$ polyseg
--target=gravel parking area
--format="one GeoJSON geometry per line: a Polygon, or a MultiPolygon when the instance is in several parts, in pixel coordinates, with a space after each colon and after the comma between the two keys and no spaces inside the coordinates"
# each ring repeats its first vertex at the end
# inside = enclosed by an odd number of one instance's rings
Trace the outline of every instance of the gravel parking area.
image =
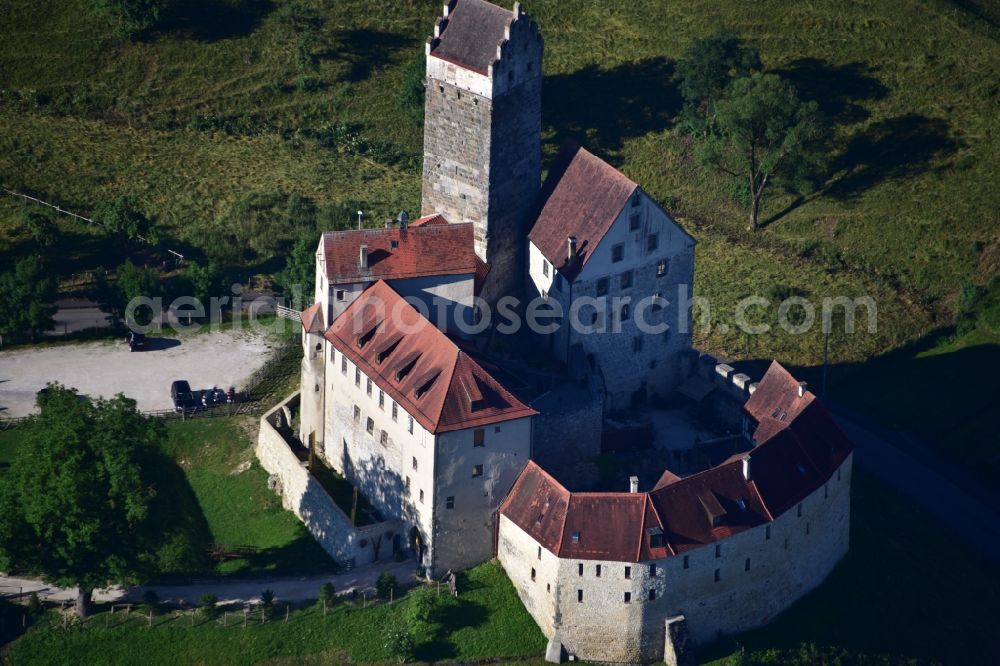
{"type": "Polygon", "coordinates": [[[263,365],[270,353],[272,345],[264,335],[247,331],[227,331],[150,339],[150,350],[130,352],[125,342],[103,342],[49,345],[0,352],[0,418],[10,418],[28,415],[35,410],[35,393],[49,382],[57,381],[92,397],[111,397],[120,392],[137,401],[140,410],[171,409],[170,384],[174,379],[187,379],[194,389],[235,386],[239,391],[250,376],[263,365]]]}

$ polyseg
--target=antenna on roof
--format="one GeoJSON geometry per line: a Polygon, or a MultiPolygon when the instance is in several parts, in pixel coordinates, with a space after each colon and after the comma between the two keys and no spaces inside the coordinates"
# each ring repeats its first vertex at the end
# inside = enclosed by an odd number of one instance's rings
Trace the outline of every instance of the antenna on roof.
{"type": "Polygon", "coordinates": [[[362,221],[363,211],[359,210],[357,211],[358,221],[358,229],[360,230],[362,227],[362,221]]]}

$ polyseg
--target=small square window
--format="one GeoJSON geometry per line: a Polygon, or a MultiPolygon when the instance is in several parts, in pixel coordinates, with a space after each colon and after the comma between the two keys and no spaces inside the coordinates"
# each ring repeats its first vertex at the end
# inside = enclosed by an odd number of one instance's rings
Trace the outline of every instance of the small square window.
{"type": "Polygon", "coordinates": [[[650,564],[649,567],[649,576],[652,577],[656,577],[657,575],[657,568],[656,564],[650,564]]]}
{"type": "Polygon", "coordinates": [[[501,426],[498,425],[494,427],[494,432],[496,433],[500,433],[501,431],[501,426]]]}
{"type": "Polygon", "coordinates": [[[366,431],[370,434],[374,434],[374,422],[373,418],[369,417],[366,420],[366,431]]]}
{"type": "Polygon", "coordinates": [[[360,388],[360,382],[361,376],[360,369],[356,367],[355,370],[355,385],[360,388]]]}
{"type": "Polygon", "coordinates": [[[446,498],[446,509],[454,509],[455,501],[455,497],[453,496],[449,496],[447,497],[446,498]]]}
{"type": "Polygon", "coordinates": [[[658,234],[651,234],[647,236],[646,248],[647,252],[655,251],[658,247],[658,234]]]}
{"type": "Polygon", "coordinates": [[[541,560],[542,550],[541,546],[540,545],[537,549],[537,559],[541,560]]]}
{"type": "Polygon", "coordinates": [[[600,577],[601,577],[602,566],[599,564],[595,566],[595,576],[599,578],[600,577]]]}
{"type": "Polygon", "coordinates": [[[419,500],[422,504],[424,501],[424,491],[422,488],[419,492],[419,500]]]}
{"type": "Polygon", "coordinates": [[[338,289],[335,293],[336,300],[341,302],[345,300],[346,298],[346,294],[344,290],[338,289]]]}
{"type": "Polygon", "coordinates": [[[720,579],[720,569],[715,569],[714,572],[714,581],[719,583],[720,579]]]}
{"type": "Polygon", "coordinates": [[[341,367],[342,373],[346,375],[348,369],[347,364],[347,360],[346,356],[342,355],[341,356],[341,367]]]}
{"type": "Polygon", "coordinates": [[[617,244],[612,247],[612,262],[615,263],[623,261],[624,257],[624,244],[617,244]]]}
{"type": "Polygon", "coordinates": [[[398,249],[398,240],[394,239],[390,241],[390,245],[391,249],[398,249]]]}
{"type": "Polygon", "coordinates": [[[656,592],[655,588],[650,588],[648,592],[648,597],[649,601],[654,601],[656,598],[656,592]]]}
{"type": "Polygon", "coordinates": [[[483,476],[483,464],[473,465],[473,470],[472,475],[474,478],[483,476]]]}
{"type": "Polygon", "coordinates": [[[578,563],[578,575],[583,577],[584,573],[584,564],[582,563],[578,563]]]}
{"type": "Polygon", "coordinates": [[[386,446],[388,445],[388,435],[387,431],[383,429],[383,430],[380,431],[380,441],[381,445],[386,446]]]}
{"type": "Polygon", "coordinates": [[[549,274],[549,263],[545,260],[543,258],[542,263],[543,275],[546,276],[550,275],[549,274]]]}
{"type": "Polygon", "coordinates": [[[536,571],[533,567],[532,569],[531,567],[530,574],[531,581],[535,581],[536,579],[536,571]]]}
{"type": "Polygon", "coordinates": [[[625,571],[624,575],[625,579],[631,579],[631,566],[625,566],[625,571]]]}
{"type": "Polygon", "coordinates": [[[583,590],[578,588],[577,593],[577,598],[579,603],[583,603],[583,590]]]}
{"type": "Polygon", "coordinates": [[[720,559],[721,555],[721,544],[716,544],[715,549],[715,557],[720,559]]]}
{"type": "Polygon", "coordinates": [[[360,407],[358,405],[354,405],[353,411],[354,419],[355,423],[360,421],[361,413],[360,407]]]}
{"type": "Polygon", "coordinates": [[[396,423],[398,416],[398,404],[393,400],[391,407],[391,412],[392,420],[396,423]]]}
{"type": "Polygon", "coordinates": [[[631,593],[629,592],[625,592],[624,595],[624,603],[629,604],[631,601],[631,593]]]}
{"type": "Polygon", "coordinates": [[[366,392],[368,396],[372,396],[372,388],[373,384],[371,379],[370,378],[366,380],[366,392]]]}
{"type": "Polygon", "coordinates": [[[619,312],[619,321],[624,322],[628,319],[629,315],[629,306],[626,302],[624,305],[623,303],[619,312]]]}
{"type": "Polygon", "coordinates": [[[689,559],[689,555],[684,555],[683,558],[683,569],[689,569],[690,563],[689,559]]]}
{"type": "Polygon", "coordinates": [[[662,277],[666,275],[668,271],[668,262],[666,259],[662,259],[657,263],[656,274],[657,277],[662,277]]]}
{"type": "Polygon", "coordinates": [[[379,399],[378,403],[380,409],[384,409],[385,396],[384,391],[380,389],[379,392],[379,399]]]}
{"type": "Polygon", "coordinates": [[[632,271],[626,271],[620,275],[620,286],[623,290],[631,287],[633,282],[633,275],[632,271]]]}
{"type": "Polygon", "coordinates": [[[637,214],[632,214],[630,218],[629,229],[631,231],[637,231],[640,226],[640,216],[637,214]]]}
{"type": "Polygon", "coordinates": [[[417,459],[414,455],[412,458],[412,469],[415,471],[419,470],[418,469],[418,461],[417,459]]]}
{"type": "Polygon", "coordinates": [[[605,277],[597,280],[596,285],[596,294],[598,297],[607,295],[609,288],[609,278],[605,277]]]}
{"type": "Polygon", "coordinates": [[[411,486],[411,480],[409,476],[405,476],[405,487],[408,491],[409,490],[411,486]]]}
{"type": "Polygon", "coordinates": [[[414,420],[412,416],[408,415],[407,418],[408,419],[407,428],[409,434],[413,434],[414,430],[414,420]]]}
{"type": "Polygon", "coordinates": [[[479,428],[474,430],[474,447],[481,447],[485,446],[485,429],[479,428]]]}

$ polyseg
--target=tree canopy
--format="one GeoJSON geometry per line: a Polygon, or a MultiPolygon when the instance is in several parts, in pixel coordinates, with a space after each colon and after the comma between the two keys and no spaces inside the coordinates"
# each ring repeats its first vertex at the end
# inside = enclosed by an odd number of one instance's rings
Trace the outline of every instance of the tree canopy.
{"type": "Polygon", "coordinates": [[[94,13],[104,17],[109,21],[115,34],[120,37],[130,37],[151,27],[160,18],[161,12],[167,4],[166,0],[91,0],[91,6],[94,13]]]}
{"type": "Polygon", "coordinates": [[[58,286],[55,278],[40,257],[36,255],[24,258],[16,263],[13,270],[0,274],[0,336],[28,332],[33,340],[36,334],[52,327],[56,309],[54,302],[57,296],[58,286]]]}
{"type": "Polygon", "coordinates": [[[284,296],[288,300],[292,307],[304,306],[309,304],[313,301],[316,263],[315,248],[316,242],[312,239],[303,237],[296,241],[288,258],[285,269],[277,276],[284,296]],[[300,303],[295,303],[297,297],[300,303]]]}
{"type": "MultiPolygon", "coordinates": [[[[142,296],[151,298],[160,295],[160,283],[158,273],[153,269],[141,269],[128,260],[116,268],[116,280],[111,282],[103,268],[99,268],[94,271],[94,285],[91,290],[91,297],[98,302],[101,308],[120,321],[125,320],[129,302],[138,297],[142,296]]],[[[142,308],[133,313],[139,324],[148,324],[148,309],[142,308]]]]}
{"type": "Polygon", "coordinates": [[[722,97],[724,92],[731,82],[761,69],[760,54],[730,32],[720,32],[710,36],[694,41],[685,50],[676,67],[676,74],[679,90],[685,101],[683,112],[685,122],[693,129],[702,133],[706,128],[706,118],[710,115],[714,103],[722,97]]]}
{"type": "Polygon", "coordinates": [[[79,587],[77,610],[82,616],[88,613],[91,590],[112,584],[134,582],[146,572],[151,532],[146,521],[155,492],[143,469],[163,431],[163,423],[140,415],[133,400],[120,395],[110,400],[91,401],[80,397],[75,390],[52,384],[39,400],[40,413],[23,426],[23,435],[9,470],[0,478],[0,569],[38,572],[50,584],[79,587]]]}
{"type": "Polygon", "coordinates": [[[747,184],[750,202],[749,230],[758,228],[761,198],[765,189],[777,179],[802,184],[822,159],[819,142],[823,134],[823,122],[816,103],[800,101],[792,84],[774,74],[757,73],[732,81],[723,97],[714,104],[709,123],[710,133],[697,149],[698,159],[704,166],[715,169],[747,184]]]}

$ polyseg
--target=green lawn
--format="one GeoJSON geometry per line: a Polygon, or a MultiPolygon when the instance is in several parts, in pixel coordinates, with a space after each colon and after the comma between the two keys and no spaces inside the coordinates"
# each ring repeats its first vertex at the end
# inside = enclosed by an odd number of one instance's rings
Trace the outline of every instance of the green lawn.
{"type": "MultiPolygon", "coordinates": [[[[996,663],[1000,658],[995,629],[1000,619],[1000,609],[994,601],[1000,593],[1000,574],[995,565],[969,550],[949,530],[879,482],[855,468],[852,490],[851,551],[824,584],[766,628],[736,638],[745,648],[751,663],[804,665],[819,663],[874,664],[932,663],[965,664],[996,663]]],[[[718,664],[740,664],[737,655],[720,657],[732,651],[734,642],[730,640],[705,652],[703,659],[720,658],[718,664]]]]}
{"type": "MultiPolygon", "coordinates": [[[[90,618],[84,627],[68,631],[50,627],[44,620],[13,645],[10,654],[12,664],[113,664],[140,661],[152,664],[313,663],[351,662],[356,663],[386,662],[391,658],[382,645],[385,628],[409,626],[411,596],[390,605],[383,602],[363,608],[361,602],[343,602],[325,617],[315,607],[293,612],[287,625],[279,599],[279,620],[263,625],[251,622],[245,630],[241,623],[242,613],[229,617],[229,626],[199,618],[192,629],[189,618],[168,616],[155,619],[152,629],[139,616],[123,622],[114,615],[111,628],[105,628],[106,617],[102,612],[90,618]]],[[[546,641],[520,603],[513,588],[497,562],[489,562],[459,575],[460,598],[455,602],[449,599],[428,625],[413,631],[416,642],[415,657],[421,661],[468,661],[541,656],[546,641]]]]}
{"type": "Polygon", "coordinates": [[[254,425],[252,419],[238,417],[202,419],[168,423],[168,438],[163,448],[169,462],[180,474],[172,473],[162,506],[164,522],[169,525],[182,524],[185,549],[204,552],[212,542],[229,546],[251,546],[261,552],[253,561],[235,560],[220,563],[216,568],[219,573],[282,572],[302,573],[331,571],[334,565],[293,514],[283,509],[278,496],[267,488],[267,475],[254,458],[248,430],[254,425]]]}

